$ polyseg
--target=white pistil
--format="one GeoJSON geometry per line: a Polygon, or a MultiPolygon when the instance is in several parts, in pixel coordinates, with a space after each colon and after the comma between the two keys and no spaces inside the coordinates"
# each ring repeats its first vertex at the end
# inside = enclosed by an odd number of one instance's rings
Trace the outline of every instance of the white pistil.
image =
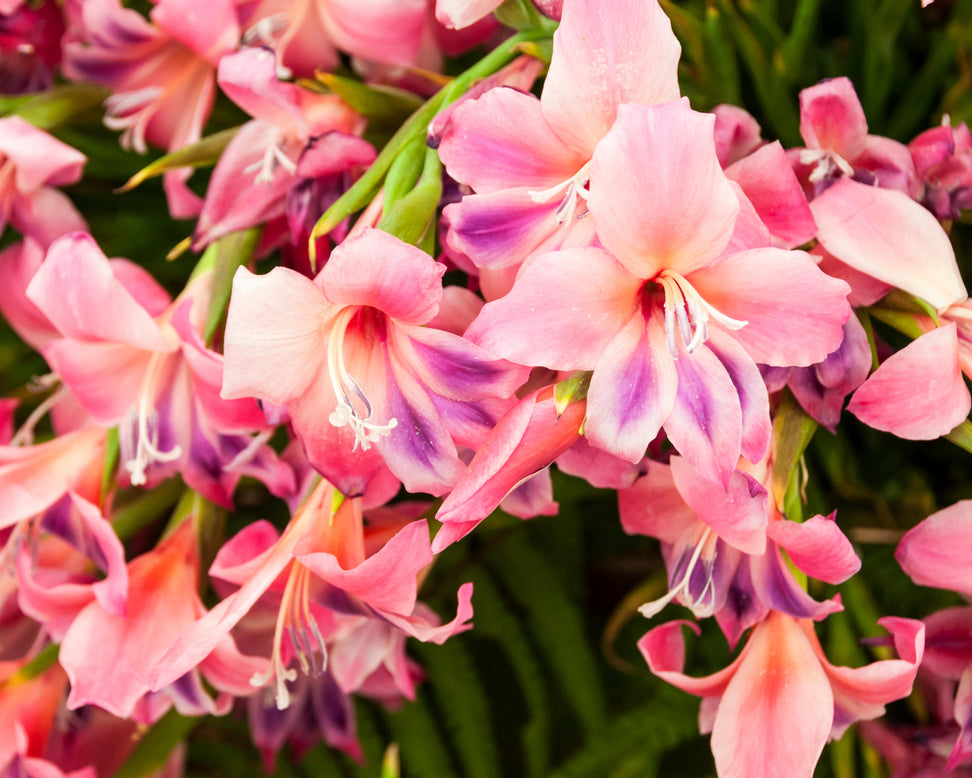
{"type": "Polygon", "coordinates": [[[854,169],[846,160],[834,151],[826,149],[803,149],[799,155],[800,164],[816,166],[809,176],[810,183],[816,183],[831,175],[838,169],[848,176],[854,176],[854,169]]]}
{"type": "MultiPolygon", "coordinates": [[[[572,177],[545,190],[532,190],[528,191],[531,201],[539,203],[548,202],[556,196],[564,193],[560,203],[555,212],[559,227],[575,218],[578,197],[587,201],[590,163],[588,162],[576,173],[572,177]]],[[[580,218],[584,215],[579,213],[576,218],[580,218]]]]}
{"type": "Polygon", "coordinates": [[[343,351],[343,341],[347,326],[357,311],[357,306],[349,306],[338,315],[330,334],[327,356],[330,380],[338,403],[335,409],[329,416],[330,423],[336,427],[348,426],[355,435],[355,443],[352,452],[359,447],[365,451],[382,437],[387,436],[398,424],[397,419],[393,417],[384,425],[372,422],[373,408],[366,394],[346,368],[343,351]],[[355,398],[363,409],[363,417],[355,405],[355,398]]]}
{"type": "Polygon", "coordinates": [[[739,330],[749,322],[742,320],[737,320],[727,316],[708,304],[686,278],[676,271],[665,270],[655,279],[663,288],[665,295],[664,305],[666,340],[666,344],[670,353],[674,359],[678,358],[676,335],[676,328],[687,352],[691,353],[708,339],[708,323],[711,318],[725,329],[739,330]]]}
{"type": "MultiPolygon", "coordinates": [[[[31,413],[11,439],[8,445],[12,446],[29,445],[33,444],[33,435],[36,425],[51,408],[67,394],[66,388],[61,386],[39,404],[31,413]]],[[[58,374],[51,373],[34,380],[28,388],[32,391],[43,391],[51,387],[55,387],[60,380],[58,374]]]]}
{"type": "Polygon", "coordinates": [[[292,175],[296,173],[296,163],[288,157],[276,139],[267,146],[261,159],[244,168],[244,173],[251,173],[258,170],[255,181],[260,184],[269,185],[272,181],[278,165],[292,175]]]}
{"type": "MultiPolygon", "coordinates": [[[[689,590],[693,574],[712,533],[711,528],[707,527],[696,542],[692,555],[686,564],[679,563],[674,572],[668,593],[659,599],[646,603],[639,607],[639,612],[647,618],[651,618],[659,613],[665,606],[684,593],[690,597],[689,590]]],[[[713,574],[715,553],[704,561],[706,576],[705,586],[699,596],[686,604],[697,618],[707,618],[715,612],[715,592],[713,574]],[[704,602],[708,597],[708,603],[704,602]]]]}
{"type": "Polygon", "coordinates": [[[155,462],[170,462],[179,459],[183,454],[182,447],[176,443],[169,451],[164,452],[159,449],[158,411],[152,406],[149,396],[151,388],[156,385],[160,359],[169,355],[163,353],[156,353],[151,358],[141,385],[133,421],[131,412],[119,432],[125,434],[129,450],[135,449],[135,456],[124,464],[130,475],[131,484],[137,486],[144,485],[147,481],[146,468],[155,462]]]}

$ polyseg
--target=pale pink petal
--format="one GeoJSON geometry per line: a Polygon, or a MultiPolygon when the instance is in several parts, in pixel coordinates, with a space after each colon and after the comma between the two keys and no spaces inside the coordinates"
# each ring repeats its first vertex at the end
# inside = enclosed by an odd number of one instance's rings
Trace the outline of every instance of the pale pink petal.
{"type": "Polygon", "coordinates": [[[797,619],[772,611],[769,616],[755,629],[740,658],[738,666],[722,697],[713,727],[711,745],[720,778],[770,778],[783,775],[793,778],[810,778],[830,733],[834,700],[827,677],[811,644],[797,619]],[[760,737],[753,737],[752,732],[760,732],[760,737]]]}
{"type": "Polygon", "coordinates": [[[696,514],[688,505],[676,486],[669,465],[650,461],[648,465],[648,472],[630,487],[618,491],[619,512],[622,527],[627,534],[638,534],[654,537],[665,543],[674,543],[684,535],[685,531],[699,520],[696,514]]]}
{"type": "Polygon", "coordinates": [[[854,160],[864,149],[867,136],[867,124],[865,115],[850,79],[842,77],[822,81],[814,86],[802,90],[799,97],[801,113],[800,132],[809,148],[832,150],[848,161],[854,160]]]}
{"type": "Polygon", "coordinates": [[[101,340],[119,342],[140,349],[169,352],[175,345],[168,342],[151,316],[114,277],[109,262],[91,237],[84,233],[73,233],[60,238],[51,245],[46,258],[27,289],[27,296],[65,336],[82,340],[101,340]]]}
{"type": "Polygon", "coordinates": [[[327,34],[337,47],[355,56],[370,60],[397,65],[415,65],[421,43],[427,5],[425,0],[328,0],[323,18],[327,34]]]}
{"type": "Polygon", "coordinates": [[[435,7],[436,19],[445,26],[452,29],[458,29],[467,27],[490,13],[500,4],[503,0],[436,0],[435,7]]]}
{"type": "Polygon", "coordinates": [[[947,434],[967,417],[972,406],[972,399],[963,379],[958,359],[958,342],[955,324],[949,323],[923,335],[889,358],[857,389],[848,405],[848,410],[869,426],[910,440],[930,440],[947,434]]]}
{"type": "Polygon", "coordinates": [[[585,425],[585,435],[591,444],[631,462],[639,462],[645,455],[646,448],[657,435],[662,425],[670,421],[676,399],[678,361],[674,361],[666,347],[663,326],[654,318],[647,322],[640,313],[631,317],[622,329],[608,343],[595,367],[588,394],[588,419],[585,425]]]}
{"type": "Polygon", "coordinates": [[[467,338],[488,351],[521,364],[538,365],[561,370],[592,370],[601,357],[606,346],[629,321],[644,320],[636,311],[640,282],[609,255],[598,249],[574,249],[540,255],[525,267],[509,295],[486,304],[466,333],[467,338]]]}
{"type": "Polygon", "coordinates": [[[739,184],[763,221],[782,247],[793,248],[809,241],[816,235],[816,225],[801,187],[779,142],[765,145],[726,168],[727,177],[739,184]]]}
{"type": "Polygon", "coordinates": [[[21,194],[32,194],[44,186],[59,186],[75,183],[81,176],[82,169],[86,161],[85,155],[17,116],[8,116],[0,120],[0,157],[5,157],[13,166],[14,184],[21,194]]]}
{"type": "Polygon", "coordinates": [[[692,468],[683,457],[675,456],[670,461],[672,476],[677,489],[687,504],[699,518],[715,531],[724,541],[745,553],[757,555],[765,553],[767,529],[766,491],[752,476],[739,470],[734,471],[729,479],[728,490],[719,484],[705,478],[692,468]]]}
{"type": "Polygon", "coordinates": [[[194,0],[157,0],[150,13],[150,18],[154,23],[202,57],[214,63],[223,55],[233,50],[239,44],[240,32],[236,16],[236,4],[230,0],[209,0],[203,5],[194,0]]]}
{"type": "Polygon", "coordinates": [[[315,281],[329,301],[338,305],[358,305],[376,308],[396,320],[411,324],[425,324],[436,314],[442,295],[441,279],[446,269],[444,265],[433,260],[428,254],[380,230],[367,229],[361,233],[344,241],[334,251],[315,281]]]}
{"type": "Polygon", "coordinates": [[[658,5],[637,0],[613,0],[607,3],[596,0],[581,0],[565,4],[560,26],[554,36],[554,54],[541,98],[544,113],[557,133],[573,147],[589,155],[612,126],[619,105],[623,103],[657,104],[676,100],[679,96],[677,74],[680,46],[672,31],[670,21],[658,5]]]}
{"type": "Polygon", "coordinates": [[[810,576],[832,584],[843,583],[860,569],[861,563],[850,542],[837,525],[832,514],[828,517],[816,515],[801,523],[785,520],[770,521],[765,531],[770,538],[785,549],[795,565],[810,576]]]}
{"type": "Polygon", "coordinates": [[[109,260],[113,276],[129,293],[133,299],[153,317],[160,315],[168,308],[172,301],[168,292],[159,284],[148,270],[132,261],[125,259],[116,258],[109,260]]]}
{"type": "Polygon", "coordinates": [[[318,375],[325,346],[324,317],[328,304],[322,292],[309,278],[287,268],[277,267],[264,276],[257,276],[242,268],[236,271],[224,338],[224,380],[222,394],[224,398],[261,397],[277,404],[285,404],[303,395],[318,375]]]}
{"type": "Polygon", "coordinates": [[[953,717],[960,726],[960,732],[947,764],[947,769],[953,770],[972,755],[972,666],[969,666],[962,675],[956,693],[953,717]]]}
{"type": "Polygon", "coordinates": [[[551,129],[541,111],[540,103],[534,96],[506,87],[489,90],[481,98],[463,103],[455,109],[439,146],[439,154],[450,175],[459,182],[469,185],[478,194],[487,194],[521,186],[538,191],[547,189],[572,177],[590,159],[566,146],[551,129]]]}
{"type": "Polygon", "coordinates": [[[713,134],[714,116],[693,112],[684,100],[658,106],[624,105],[619,108],[617,122],[595,151],[591,165],[589,208],[595,219],[600,240],[632,273],[647,280],[665,268],[686,274],[713,261],[723,250],[731,237],[739,205],[734,189],[723,173],[715,153],[713,134]]]}
{"type": "Polygon", "coordinates": [[[277,130],[292,125],[301,126],[305,124],[303,115],[299,109],[294,85],[278,80],[276,58],[270,50],[259,47],[251,47],[223,57],[219,60],[217,79],[219,86],[231,99],[251,116],[277,130]]]}
{"type": "Polygon", "coordinates": [[[692,274],[689,280],[708,303],[728,316],[748,323],[731,334],[758,363],[777,366],[804,366],[818,363],[839,347],[843,337],[843,326],[850,314],[845,283],[824,275],[806,252],[764,248],[740,252],[692,274]]]}
{"type": "Polygon", "coordinates": [[[87,230],[87,223],[68,197],[61,191],[48,187],[44,187],[29,195],[15,200],[10,217],[10,223],[26,237],[34,240],[46,247],[59,237],[70,232],[87,230]]]}
{"type": "Polygon", "coordinates": [[[810,203],[810,207],[818,226],[818,239],[827,251],[856,270],[922,298],[939,310],[968,296],[957,266],[951,242],[938,221],[930,212],[902,192],[870,186],[843,177],[810,203]]]}
{"type": "Polygon", "coordinates": [[[725,168],[755,151],[763,142],[761,138],[761,129],[757,121],[744,109],[728,104],[720,104],[711,109],[716,118],[714,131],[717,156],[721,165],[725,168]]]}
{"type": "Polygon", "coordinates": [[[394,625],[408,634],[423,642],[430,642],[440,645],[454,635],[467,630],[473,627],[469,622],[473,614],[471,599],[473,592],[473,584],[468,582],[461,585],[457,592],[457,610],[456,615],[451,621],[444,624],[438,624],[436,619],[431,620],[423,615],[420,602],[416,609],[416,613],[409,618],[392,613],[386,613],[385,617],[394,625]]]}
{"type": "Polygon", "coordinates": [[[950,589],[972,597],[972,500],[962,500],[933,514],[904,535],[895,553],[897,561],[914,582],[920,585],[950,589]]]}
{"type": "Polygon", "coordinates": [[[52,339],[59,338],[60,334],[47,317],[26,297],[26,290],[33,276],[42,263],[44,251],[35,241],[28,239],[9,246],[0,253],[0,272],[5,281],[0,286],[0,311],[7,322],[24,341],[37,350],[41,350],[52,339]]]}
{"type": "Polygon", "coordinates": [[[125,553],[120,540],[111,525],[96,506],[79,496],[71,493],[72,501],[86,528],[90,532],[105,563],[105,578],[93,584],[91,588],[96,599],[107,613],[123,617],[125,611],[125,602],[127,598],[129,577],[125,562],[125,553]]]}

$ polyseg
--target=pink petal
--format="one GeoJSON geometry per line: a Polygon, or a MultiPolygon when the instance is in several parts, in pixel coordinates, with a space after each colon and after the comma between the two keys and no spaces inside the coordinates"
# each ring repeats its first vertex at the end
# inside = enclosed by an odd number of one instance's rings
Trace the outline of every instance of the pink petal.
{"type": "Polygon", "coordinates": [[[435,315],[442,297],[441,277],[447,269],[421,250],[377,229],[368,229],[346,240],[335,249],[315,281],[330,302],[340,305],[355,305],[370,306],[403,323],[424,324],[435,315]]]}
{"type": "Polygon", "coordinates": [[[676,487],[686,503],[703,522],[709,526],[727,543],[747,554],[759,555],[765,553],[767,529],[766,491],[752,476],[739,470],[734,471],[729,480],[728,489],[699,475],[682,457],[674,456],[671,460],[671,473],[676,487]]]}
{"type": "Polygon", "coordinates": [[[748,323],[730,335],[748,351],[755,362],[775,366],[803,366],[818,363],[839,347],[843,339],[843,326],[850,314],[850,307],[846,301],[847,287],[843,282],[826,276],[805,252],[765,248],[739,252],[692,274],[689,280],[708,303],[728,316],[748,323]]]}
{"type": "Polygon", "coordinates": [[[445,26],[452,29],[458,29],[467,27],[490,13],[500,4],[503,0],[436,0],[435,7],[436,19],[445,26]]]}
{"type": "Polygon", "coordinates": [[[972,398],[963,380],[958,359],[958,341],[955,323],[949,323],[923,335],[889,358],[857,389],[848,405],[848,410],[869,426],[910,440],[931,440],[948,433],[968,416],[972,403],[972,398]]]}
{"type": "Polygon", "coordinates": [[[666,623],[652,629],[639,640],[637,645],[653,674],[680,689],[696,696],[711,697],[718,697],[722,695],[735,674],[742,659],[742,655],[730,665],[717,673],[701,678],[690,677],[682,673],[685,661],[685,647],[682,627],[688,627],[698,635],[700,631],[699,627],[693,622],[679,620],[666,623]]]}
{"type": "Polygon", "coordinates": [[[489,90],[480,98],[463,103],[455,109],[439,146],[439,154],[450,175],[458,181],[471,186],[476,193],[488,194],[511,188],[524,187],[535,190],[545,190],[570,178],[590,159],[565,145],[549,126],[536,97],[506,87],[489,90]]]}
{"type": "Polygon", "coordinates": [[[298,92],[293,85],[279,80],[277,73],[277,63],[275,55],[270,50],[260,47],[250,47],[219,58],[217,78],[220,88],[238,105],[250,115],[264,124],[272,126],[278,132],[300,126],[307,133],[304,117],[298,106],[298,92]]]}
{"type": "Polygon", "coordinates": [[[676,398],[678,361],[674,362],[666,347],[664,330],[655,317],[648,322],[637,312],[608,344],[595,367],[588,394],[588,417],[585,427],[585,435],[591,444],[631,462],[638,462],[643,458],[647,447],[657,435],[662,425],[670,422],[676,398]]]}
{"type": "Polygon", "coordinates": [[[810,778],[830,732],[833,713],[833,697],[827,677],[799,621],[783,614],[773,612],[755,629],[741,656],[736,672],[729,683],[720,703],[713,727],[711,745],[720,778],[768,778],[781,775],[810,778]],[[751,736],[753,732],[762,733],[758,739],[751,736]]]}
{"type": "Polygon", "coordinates": [[[832,514],[828,517],[814,516],[801,523],[785,520],[770,521],[766,529],[767,535],[775,542],[784,548],[795,565],[810,576],[832,584],[839,584],[851,577],[860,569],[861,563],[850,542],[837,525],[832,514]]]}
{"type": "Polygon", "coordinates": [[[933,514],[905,534],[898,547],[895,555],[898,562],[916,584],[948,589],[972,596],[972,500],[962,500],[933,514]]]}
{"type": "Polygon", "coordinates": [[[779,142],[765,145],[726,168],[727,177],[739,184],[763,221],[782,246],[791,248],[810,241],[816,235],[816,225],[801,187],[779,142]]]}
{"type": "Polygon", "coordinates": [[[236,5],[230,0],[217,0],[201,5],[193,0],[158,0],[150,13],[151,20],[169,35],[177,39],[201,57],[214,63],[223,55],[233,50],[239,44],[240,32],[236,17],[236,5]]]}
{"type": "Polygon", "coordinates": [[[114,276],[109,262],[91,237],[84,233],[73,233],[60,238],[51,245],[45,260],[27,289],[27,296],[65,336],[82,340],[101,340],[119,342],[140,349],[169,352],[174,347],[165,338],[154,320],[114,276]]]}
{"type": "Polygon", "coordinates": [[[618,491],[619,510],[622,527],[627,534],[638,534],[654,537],[665,543],[675,543],[687,529],[699,521],[698,516],[688,505],[675,484],[670,466],[652,461],[648,463],[648,472],[630,487],[618,491]]]}
{"type": "Polygon", "coordinates": [[[565,3],[560,25],[554,37],[554,54],[541,98],[544,113],[561,138],[572,147],[590,154],[612,126],[619,105],[626,103],[658,104],[676,100],[679,96],[677,74],[680,46],[672,32],[669,20],[658,5],[637,0],[616,0],[606,3],[595,0],[565,3]]]}
{"type": "Polygon", "coordinates": [[[597,225],[598,235],[604,246],[635,275],[647,280],[666,268],[686,274],[713,261],[723,250],[731,237],[739,205],[734,189],[723,173],[715,153],[713,134],[714,116],[693,112],[684,100],[657,106],[624,105],[619,108],[617,122],[595,151],[592,161],[588,205],[597,225]]]}
{"type": "Polygon", "coordinates": [[[538,365],[561,370],[592,370],[608,343],[633,317],[643,322],[643,318],[636,314],[637,294],[641,283],[609,255],[597,249],[573,249],[539,255],[525,268],[509,294],[498,300],[486,304],[466,333],[467,338],[488,351],[521,364],[538,365]]]}
{"type": "Polygon", "coordinates": [[[8,116],[0,120],[0,154],[13,164],[14,184],[22,195],[35,192],[44,186],[62,186],[79,181],[86,158],[83,154],[26,121],[18,116],[8,116]]]}
{"type": "Polygon", "coordinates": [[[285,404],[303,395],[318,375],[324,355],[325,345],[324,316],[329,304],[321,291],[310,279],[294,271],[279,266],[264,276],[257,276],[242,267],[235,274],[224,339],[224,380],[222,394],[224,398],[261,397],[277,404],[285,404]]]}
{"type": "Polygon", "coordinates": [[[867,124],[865,115],[850,79],[842,77],[822,81],[814,86],[802,90],[799,97],[801,113],[800,132],[809,148],[833,150],[848,162],[852,161],[863,151],[867,136],[867,124]]]}
{"type": "Polygon", "coordinates": [[[950,240],[935,217],[922,206],[899,191],[869,186],[843,177],[812,202],[810,207],[818,226],[818,239],[827,251],[856,270],[922,298],[939,310],[967,296],[950,240]]]}
{"type": "Polygon", "coordinates": [[[328,36],[339,49],[361,58],[396,65],[415,65],[421,44],[427,7],[426,0],[329,0],[322,17],[328,36]]]}

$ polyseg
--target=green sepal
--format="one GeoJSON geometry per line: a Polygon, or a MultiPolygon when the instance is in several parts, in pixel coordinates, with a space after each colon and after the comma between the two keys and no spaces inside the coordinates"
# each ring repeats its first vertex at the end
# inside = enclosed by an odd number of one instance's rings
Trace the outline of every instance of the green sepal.
{"type": "Polygon", "coordinates": [[[76,83],[54,88],[30,97],[5,97],[0,100],[0,115],[15,114],[41,129],[49,130],[71,122],[76,118],[90,112],[101,105],[110,92],[102,86],[88,83],[76,83]]]}
{"type": "Polygon", "coordinates": [[[921,336],[923,332],[915,320],[914,314],[901,310],[894,310],[889,308],[877,307],[869,309],[870,315],[908,336],[913,339],[921,336]]]}
{"type": "Polygon", "coordinates": [[[133,536],[140,529],[156,519],[164,512],[174,506],[186,489],[180,478],[173,478],[165,481],[150,490],[140,492],[133,498],[113,511],[111,521],[113,529],[123,543],[133,536]]]}
{"type": "Polygon", "coordinates": [[[315,76],[316,81],[325,86],[330,92],[339,96],[356,112],[373,120],[398,124],[422,105],[421,100],[410,92],[393,87],[368,85],[356,80],[329,73],[317,72],[315,76]]]}
{"type": "Polygon", "coordinates": [[[423,137],[417,137],[410,142],[399,154],[392,163],[385,178],[383,197],[383,208],[385,212],[412,189],[416,185],[422,173],[425,162],[426,145],[423,137]]]}
{"type": "Polygon", "coordinates": [[[386,209],[377,227],[412,245],[418,245],[434,223],[437,208],[442,196],[442,166],[436,150],[426,148],[421,177],[414,188],[386,209]]]}
{"type": "Polygon", "coordinates": [[[389,744],[384,754],[381,767],[380,778],[400,778],[401,774],[400,764],[399,747],[397,743],[394,742],[389,744]]]}
{"type": "Polygon", "coordinates": [[[239,129],[238,127],[221,131],[208,136],[199,141],[156,159],[133,176],[121,187],[116,191],[123,192],[131,190],[150,178],[159,176],[169,171],[185,167],[199,168],[212,166],[216,164],[224,150],[239,129]]]}
{"type": "Polygon", "coordinates": [[[238,268],[252,259],[262,235],[262,226],[258,226],[230,233],[218,239],[206,249],[190,276],[189,284],[205,272],[212,271],[209,302],[202,336],[205,343],[211,345],[215,334],[223,320],[231,295],[233,279],[238,268]]]}
{"type": "Polygon", "coordinates": [[[137,743],[121,767],[114,773],[113,778],[142,778],[158,771],[163,767],[171,752],[191,731],[203,719],[196,717],[187,717],[180,714],[173,708],[157,721],[137,743]]]}
{"type": "Polygon", "coordinates": [[[773,456],[772,489],[774,502],[779,510],[787,514],[787,495],[791,488],[795,488],[799,496],[800,479],[800,461],[818,425],[803,409],[789,391],[784,391],[773,422],[772,436],[773,456]]]}
{"type": "Polygon", "coordinates": [[[120,449],[118,428],[110,428],[106,435],[105,455],[101,483],[100,496],[103,503],[114,483],[116,470],[118,465],[120,449]]]}
{"type": "Polygon", "coordinates": [[[48,669],[57,662],[59,654],[59,645],[54,643],[48,643],[33,659],[2,682],[0,682],[0,694],[4,688],[33,680],[41,675],[48,669]]]}
{"type": "Polygon", "coordinates": [[[972,422],[966,419],[945,436],[947,440],[969,452],[972,453],[972,422]]]}
{"type": "Polygon", "coordinates": [[[554,384],[554,399],[558,418],[565,410],[569,404],[586,399],[593,371],[577,371],[568,378],[554,384]]]}
{"type": "Polygon", "coordinates": [[[528,0],[505,0],[493,11],[494,17],[503,25],[518,30],[528,30],[538,28],[541,24],[541,16],[537,11],[533,3],[528,0]]]}

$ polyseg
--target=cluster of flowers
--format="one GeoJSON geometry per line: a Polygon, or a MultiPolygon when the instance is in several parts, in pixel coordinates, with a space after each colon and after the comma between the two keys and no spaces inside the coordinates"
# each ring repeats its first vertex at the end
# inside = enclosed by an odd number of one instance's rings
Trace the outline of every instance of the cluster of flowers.
{"type": "MultiPolygon", "coordinates": [[[[508,42],[491,14],[498,2],[208,1],[156,0],[147,18],[113,0],[0,4],[5,92],[49,87],[55,74],[109,88],[105,120],[126,146],[179,152],[199,142],[217,89],[250,115],[219,156],[203,198],[190,189],[188,156],[164,169],[171,216],[197,219],[190,246],[204,257],[175,301],[138,263],[105,257],[70,200],[56,188],[81,178],[85,157],[17,116],[0,119],[0,225],[20,234],[0,255],[0,311],[50,367],[45,398],[16,429],[17,402],[0,404],[0,772],[17,776],[109,775],[126,752],[99,745],[156,721],[173,707],[184,715],[219,714],[246,697],[254,741],[270,756],[287,740],[358,751],[351,695],[389,702],[412,697],[422,672],[404,651],[407,637],[439,643],[472,626],[471,583],[459,587],[456,616],[444,624],[416,596],[435,555],[473,530],[497,507],[522,518],[556,513],[548,465],[617,491],[623,528],[662,541],[670,592],[640,609],[651,618],[672,600],[717,621],[732,647],[749,635],[734,663],[706,679],[685,676],[682,620],[653,627],[638,644],[653,673],[699,697],[719,776],[811,775],[826,741],[910,693],[919,665],[958,687],[952,714],[960,731],[948,766],[972,756],[972,607],[949,610],[922,621],[883,618],[899,657],[854,670],[827,662],[813,625],[841,608],[839,597],[814,601],[793,571],[833,584],[853,576],[861,563],[832,514],[798,521],[788,499],[800,484],[791,431],[809,418],[833,431],[844,406],[869,426],[910,439],[937,439],[963,424],[972,402],[962,374],[972,377],[972,309],[943,223],[972,205],[972,138],[966,125],[931,128],[907,145],[870,134],[853,85],[840,77],[800,93],[802,149],[764,141],[753,117],[732,105],[699,114],[679,95],[679,43],[654,0],[538,2],[531,37],[553,36],[553,52],[539,98],[529,92],[545,63],[508,42]],[[362,136],[369,120],[334,93],[308,86],[315,73],[335,68],[343,51],[367,81],[428,93],[442,58],[484,41],[498,45],[476,80],[456,78],[416,113],[380,154],[362,136]],[[258,479],[293,511],[281,534],[267,520],[251,523],[221,545],[209,570],[201,570],[208,503],[230,508],[241,476],[258,479]],[[125,507],[182,482],[187,488],[169,528],[155,546],[127,558],[125,507]],[[227,310],[213,265],[217,248],[259,226],[258,271],[238,268],[227,310]],[[914,340],[872,369],[874,341],[857,312],[893,298],[884,315],[914,340]],[[430,500],[399,499],[401,490],[442,499],[430,541],[430,500]],[[34,428],[47,415],[55,435],[35,443],[34,428]],[[208,610],[199,595],[204,574],[216,595],[208,610]],[[446,269],[461,271],[465,285],[442,285],[446,269]]],[[[897,557],[916,582],[972,594],[972,502],[938,512],[904,538],[897,557]]]]}

